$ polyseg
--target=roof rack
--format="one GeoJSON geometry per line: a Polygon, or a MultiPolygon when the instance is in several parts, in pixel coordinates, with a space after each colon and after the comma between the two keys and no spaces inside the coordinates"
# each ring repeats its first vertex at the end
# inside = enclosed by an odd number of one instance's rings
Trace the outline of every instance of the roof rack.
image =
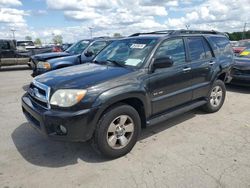
{"type": "Polygon", "coordinates": [[[130,37],[144,35],[156,34],[171,35],[176,34],[174,35],[181,34],[223,34],[225,33],[221,33],[213,30],[186,30],[183,29],[179,30],[167,30],[157,31],[145,33],[137,33],[130,35],[130,37]]]}

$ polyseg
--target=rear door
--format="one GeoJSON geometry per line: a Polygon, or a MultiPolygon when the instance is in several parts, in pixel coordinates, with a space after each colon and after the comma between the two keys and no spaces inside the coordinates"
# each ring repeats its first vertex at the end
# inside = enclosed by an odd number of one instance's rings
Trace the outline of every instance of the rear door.
{"type": "Polygon", "coordinates": [[[188,60],[190,64],[193,76],[192,82],[193,88],[193,100],[206,96],[210,88],[211,79],[213,72],[213,67],[214,67],[216,63],[214,55],[207,41],[204,37],[200,36],[201,37],[187,37],[185,40],[187,44],[188,52],[188,60]]]}
{"type": "Polygon", "coordinates": [[[160,45],[155,54],[154,57],[155,58],[163,56],[169,56],[173,59],[174,63],[172,67],[157,69],[150,75],[150,86],[151,100],[153,115],[159,114],[172,108],[183,104],[190,101],[192,98],[192,75],[191,71],[190,66],[186,61],[186,55],[184,42],[182,37],[178,37],[180,38],[168,39],[166,40],[160,45]]]}

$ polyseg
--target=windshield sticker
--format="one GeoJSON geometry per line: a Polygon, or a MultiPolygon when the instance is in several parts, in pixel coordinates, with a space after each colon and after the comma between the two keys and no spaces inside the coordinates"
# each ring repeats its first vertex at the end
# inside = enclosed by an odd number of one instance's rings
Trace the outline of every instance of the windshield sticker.
{"type": "Polygon", "coordinates": [[[142,61],[139,59],[128,59],[124,62],[127,62],[124,64],[131,66],[136,66],[142,61]]]}
{"type": "Polygon", "coordinates": [[[147,45],[145,44],[132,44],[130,47],[130,48],[135,49],[142,49],[147,45]]]}

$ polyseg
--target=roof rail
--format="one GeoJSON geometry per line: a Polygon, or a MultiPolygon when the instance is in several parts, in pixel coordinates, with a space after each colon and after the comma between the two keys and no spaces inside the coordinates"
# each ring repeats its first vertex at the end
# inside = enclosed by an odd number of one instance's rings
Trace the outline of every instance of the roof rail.
{"type": "Polygon", "coordinates": [[[157,31],[145,33],[137,33],[130,35],[130,37],[143,35],[152,34],[158,34],[169,35],[176,34],[174,35],[181,34],[221,34],[226,35],[223,33],[212,30],[188,30],[182,29],[180,30],[167,30],[157,31]]]}

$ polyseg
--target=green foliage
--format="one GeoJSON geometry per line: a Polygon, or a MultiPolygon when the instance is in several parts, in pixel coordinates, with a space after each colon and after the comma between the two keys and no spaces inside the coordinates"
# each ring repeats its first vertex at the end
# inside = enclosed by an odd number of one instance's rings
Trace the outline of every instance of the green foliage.
{"type": "Polygon", "coordinates": [[[113,37],[118,38],[123,36],[119,33],[115,33],[114,32],[113,37]]]}
{"type": "Polygon", "coordinates": [[[26,35],[25,40],[30,41],[32,41],[32,37],[31,36],[27,36],[26,35]]]}
{"type": "Polygon", "coordinates": [[[36,38],[34,42],[35,45],[41,45],[42,43],[40,39],[41,38],[36,38]]]}
{"type": "Polygon", "coordinates": [[[53,43],[56,44],[62,44],[63,42],[63,37],[60,35],[55,35],[53,38],[53,43]]]}
{"type": "Polygon", "coordinates": [[[250,39],[250,30],[247,31],[243,33],[244,32],[238,32],[228,33],[229,37],[230,40],[235,41],[241,40],[244,39],[250,39]]]}

